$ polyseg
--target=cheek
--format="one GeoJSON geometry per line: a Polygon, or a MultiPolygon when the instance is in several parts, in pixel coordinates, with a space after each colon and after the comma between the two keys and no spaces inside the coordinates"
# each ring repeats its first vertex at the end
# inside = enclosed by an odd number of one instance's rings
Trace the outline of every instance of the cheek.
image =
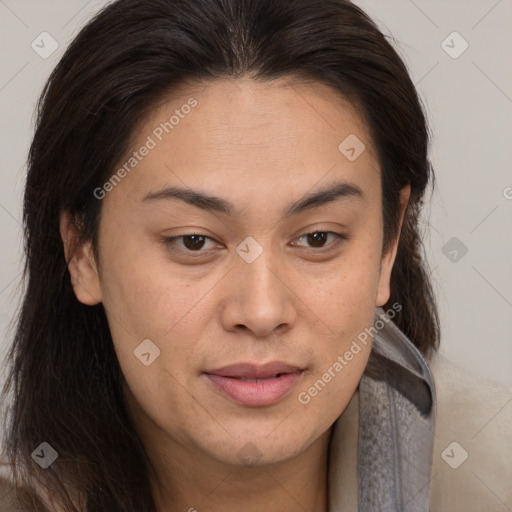
{"type": "Polygon", "coordinates": [[[137,413],[144,411],[142,416],[158,420],[159,424],[178,431],[182,424],[191,424],[198,413],[187,392],[192,376],[190,372],[191,362],[195,360],[204,326],[197,322],[206,321],[199,308],[193,309],[200,297],[197,289],[175,275],[164,275],[165,263],[151,260],[148,254],[118,260],[105,280],[105,299],[115,351],[125,380],[127,397],[135,405],[137,413]],[[179,411],[179,422],[169,411],[179,411]]]}
{"type": "Polygon", "coordinates": [[[370,236],[365,239],[355,240],[348,244],[341,257],[323,266],[319,266],[312,272],[301,278],[302,289],[307,291],[302,293],[303,299],[325,324],[327,333],[335,334],[340,338],[344,339],[353,334],[359,329],[366,326],[373,321],[375,310],[375,299],[377,295],[379,278],[380,248],[370,236]]]}
{"type": "Polygon", "coordinates": [[[126,244],[122,249],[119,243],[113,244],[105,259],[116,263],[106,265],[102,279],[104,302],[110,312],[115,313],[121,318],[126,329],[139,335],[161,336],[172,328],[199,300],[198,289],[177,266],[171,266],[163,253],[154,247],[150,250],[145,248],[135,240],[125,240],[126,244]]]}
{"type": "Polygon", "coordinates": [[[103,299],[118,360],[129,386],[142,402],[153,401],[156,389],[167,389],[171,381],[184,382],[184,373],[195,353],[200,335],[205,329],[206,316],[201,314],[200,285],[194,286],[174,269],[171,274],[168,262],[141,247],[131,251],[129,242],[121,249],[119,242],[111,245],[104,258],[108,264],[102,265],[102,283],[103,299]],[[152,362],[146,367],[147,358],[152,362]],[[149,352],[150,356],[142,356],[149,352]],[[140,348],[147,346],[148,350],[140,348]]]}
{"type": "Polygon", "coordinates": [[[378,287],[380,246],[369,238],[352,246],[340,260],[338,271],[332,271],[328,279],[323,280],[322,286],[315,287],[311,284],[306,300],[315,309],[324,327],[324,336],[318,336],[315,341],[316,362],[310,374],[301,387],[298,401],[309,411],[315,410],[326,415],[326,421],[336,418],[348,403],[365,369],[371,348],[371,332],[369,328],[374,325],[375,311],[375,299],[378,287]]]}
{"type": "Polygon", "coordinates": [[[319,432],[331,425],[349,403],[365,369],[371,349],[372,341],[370,327],[374,325],[376,284],[379,266],[372,262],[375,268],[362,264],[359,270],[359,263],[341,273],[338,279],[331,283],[329,299],[322,304],[318,302],[316,306],[323,325],[330,327],[323,331],[324,335],[315,336],[315,363],[298,391],[297,400],[307,415],[321,418],[321,422],[316,427],[319,432]]]}
{"type": "Polygon", "coordinates": [[[342,349],[331,354],[320,366],[319,370],[308,378],[300,388],[296,397],[299,409],[299,417],[316,418],[313,422],[314,433],[312,434],[313,438],[319,435],[332,425],[345,409],[352,398],[367,364],[371,346],[370,342],[365,345],[359,342],[358,346],[349,343],[342,349]]]}

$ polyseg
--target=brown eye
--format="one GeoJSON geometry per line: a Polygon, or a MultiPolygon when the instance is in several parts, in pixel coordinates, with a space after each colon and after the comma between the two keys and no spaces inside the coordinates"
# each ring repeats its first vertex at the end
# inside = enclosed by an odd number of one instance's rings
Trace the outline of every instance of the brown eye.
{"type": "Polygon", "coordinates": [[[315,233],[307,234],[306,237],[307,241],[312,244],[312,246],[316,248],[321,247],[323,247],[325,243],[328,238],[329,233],[323,232],[313,232],[315,233]]]}
{"type": "Polygon", "coordinates": [[[307,233],[301,236],[298,240],[305,240],[310,246],[306,248],[317,249],[323,250],[322,249],[334,247],[348,238],[346,236],[335,232],[327,231],[314,231],[316,232],[307,233]],[[331,234],[334,239],[334,242],[327,245],[325,244],[331,234]]]}
{"type": "Polygon", "coordinates": [[[205,240],[206,237],[199,235],[186,235],[182,237],[183,239],[183,243],[186,248],[190,250],[195,250],[200,249],[204,246],[205,240]]]}
{"type": "Polygon", "coordinates": [[[167,237],[163,239],[164,244],[169,248],[174,251],[183,252],[207,252],[206,250],[202,250],[205,246],[207,241],[212,239],[204,235],[196,234],[188,234],[172,237],[167,237]]]}

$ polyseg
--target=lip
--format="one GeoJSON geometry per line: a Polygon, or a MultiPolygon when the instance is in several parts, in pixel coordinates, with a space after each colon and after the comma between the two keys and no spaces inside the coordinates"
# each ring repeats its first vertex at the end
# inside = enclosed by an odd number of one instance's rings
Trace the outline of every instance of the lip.
{"type": "Polygon", "coordinates": [[[205,374],[218,391],[240,405],[252,407],[271,405],[281,400],[301,379],[304,369],[278,361],[274,361],[263,365],[258,365],[251,363],[240,363],[205,372],[205,374]]]}

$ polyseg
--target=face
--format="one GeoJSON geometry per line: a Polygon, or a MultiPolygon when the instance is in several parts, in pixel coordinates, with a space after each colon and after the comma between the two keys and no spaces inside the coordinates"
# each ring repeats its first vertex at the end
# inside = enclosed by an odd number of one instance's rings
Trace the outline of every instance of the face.
{"type": "MultiPolygon", "coordinates": [[[[104,303],[118,359],[126,381],[126,392],[136,423],[178,447],[227,464],[279,462],[299,455],[323,435],[345,408],[356,389],[367,362],[371,345],[353,341],[374,322],[375,308],[387,302],[396,245],[382,255],[381,179],[376,151],[358,112],[332,89],[318,84],[290,84],[283,79],[263,84],[249,79],[215,81],[182,89],[183,94],[160,104],[135,131],[132,153],[116,167],[117,176],[95,193],[103,200],[99,236],[99,262],[94,261],[89,243],[78,250],[69,267],[77,299],[87,304],[104,303]]],[[[69,237],[69,226],[63,216],[61,231],[65,242],[69,237]]]]}

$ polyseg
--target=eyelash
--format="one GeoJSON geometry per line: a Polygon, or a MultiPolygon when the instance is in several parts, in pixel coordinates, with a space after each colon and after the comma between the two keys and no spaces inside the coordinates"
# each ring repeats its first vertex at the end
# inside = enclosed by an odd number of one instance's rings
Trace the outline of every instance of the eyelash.
{"type": "MultiPolygon", "coordinates": [[[[165,237],[161,240],[167,248],[175,252],[188,253],[187,255],[194,255],[191,257],[196,257],[209,252],[206,250],[193,251],[185,248],[185,249],[180,248],[176,250],[176,240],[194,236],[198,236],[206,240],[214,240],[210,237],[197,233],[189,233],[172,237],[165,237]]],[[[341,244],[348,241],[349,237],[346,235],[331,231],[322,231],[318,230],[316,231],[308,232],[298,237],[298,240],[305,238],[309,235],[318,234],[320,233],[335,236],[336,240],[328,246],[319,248],[305,248],[312,252],[319,254],[329,252],[337,248],[341,244]]]]}

